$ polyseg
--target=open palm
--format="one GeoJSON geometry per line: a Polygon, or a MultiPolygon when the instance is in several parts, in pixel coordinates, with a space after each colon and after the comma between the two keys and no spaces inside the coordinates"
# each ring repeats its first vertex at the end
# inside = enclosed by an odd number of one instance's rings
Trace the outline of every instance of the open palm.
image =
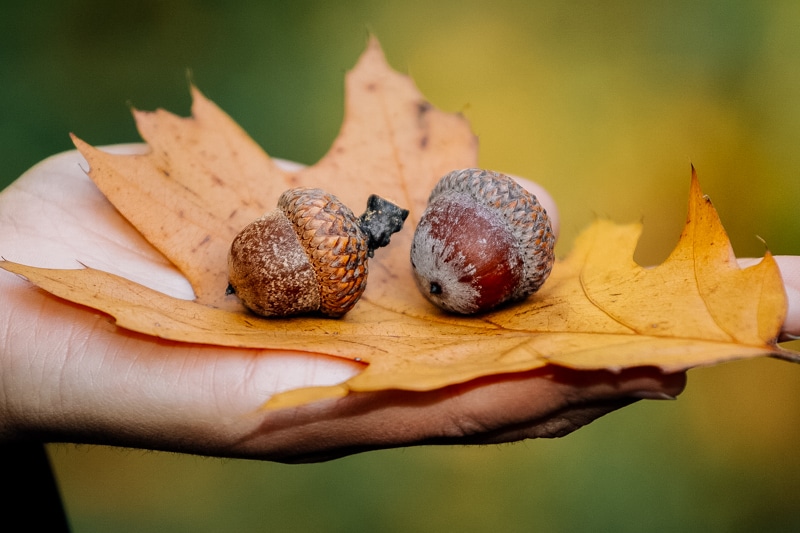
{"type": "MultiPolygon", "coordinates": [[[[324,460],[371,449],[423,444],[486,443],[564,435],[617,408],[643,398],[674,398],[685,385],[685,374],[663,374],[655,368],[634,368],[621,373],[572,371],[555,367],[485,378],[429,392],[389,391],[351,394],[347,397],[279,411],[258,410],[272,394],[294,388],[341,383],[360,371],[361,365],[342,359],[295,352],[227,348],[167,342],[118,328],[108,316],[52,296],[0,269],[0,439],[97,443],[229,457],[246,457],[289,462],[324,460]]],[[[85,175],[86,164],[77,152],[67,152],[41,163],[0,194],[0,256],[11,261],[52,268],[81,268],[81,264],[115,273],[175,297],[192,298],[191,288],[179,272],[122,218],[85,175]]],[[[778,258],[790,298],[790,313],[784,328],[787,335],[800,333],[800,313],[796,305],[800,278],[797,257],[778,258]]],[[[146,150],[143,145],[122,145],[111,148],[120,154],[146,150]]]]}

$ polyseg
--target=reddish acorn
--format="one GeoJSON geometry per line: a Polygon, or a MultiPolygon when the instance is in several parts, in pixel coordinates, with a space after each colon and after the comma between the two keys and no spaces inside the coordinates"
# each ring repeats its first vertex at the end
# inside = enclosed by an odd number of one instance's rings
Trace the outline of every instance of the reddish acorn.
{"type": "Polygon", "coordinates": [[[534,196],[511,178],[500,173],[479,169],[466,169],[450,172],[439,181],[430,195],[427,207],[415,231],[411,251],[411,262],[417,286],[426,298],[441,308],[455,313],[470,314],[486,311],[505,303],[522,300],[538,290],[547,278],[553,266],[555,238],[547,213],[534,196]]]}

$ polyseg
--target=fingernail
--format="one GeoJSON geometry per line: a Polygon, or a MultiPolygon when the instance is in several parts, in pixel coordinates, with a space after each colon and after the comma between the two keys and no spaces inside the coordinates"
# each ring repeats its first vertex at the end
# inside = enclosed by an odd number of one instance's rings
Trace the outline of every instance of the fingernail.
{"type": "Polygon", "coordinates": [[[661,391],[644,390],[640,391],[637,391],[628,395],[636,399],[655,400],[676,400],[678,396],[674,396],[661,391]]]}

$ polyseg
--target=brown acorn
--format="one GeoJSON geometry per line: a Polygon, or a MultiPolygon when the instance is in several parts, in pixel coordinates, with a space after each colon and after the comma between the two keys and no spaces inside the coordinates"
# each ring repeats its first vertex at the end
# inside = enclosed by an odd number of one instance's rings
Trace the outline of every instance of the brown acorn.
{"type": "Polygon", "coordinates": [[[286,316],[316,312],[337,318],[351,310],[365,290],[368,270],[367,258],[373,256],[374,250],[389,243],[391,235],[401,229],[409,212],[375,195],[370,196],[366,212],[359,218],[334,196],[319,189],[301,187],[288,190],[279,197],[278,207],[247,226],[233,240],[228,257],[229,279],[227,294],[236,294],[247,308],[262,316],[286,316]]]}
{"type": "Polygon", "coordinates": [[[427,207],[415,231],[411,251],[411,262],[416,283],[423,295],[434,304],[448,311],[465,314],[487,311],[507,302],[522,300],[539,289],[550,273],[554,260],[555,237],[547,214],[534,195],[506,175],[481,169],[455,170],[441,178],[430,195],[427,207]]]}

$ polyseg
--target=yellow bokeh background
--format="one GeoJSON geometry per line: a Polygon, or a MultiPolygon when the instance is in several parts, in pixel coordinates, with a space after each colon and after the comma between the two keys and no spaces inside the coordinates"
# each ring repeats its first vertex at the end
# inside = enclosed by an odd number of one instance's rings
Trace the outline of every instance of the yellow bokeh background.
{"type": "MultiPolygon", "coordinates": [[[[537,180],[555,196],[561,213],[560,255],[566,253],[578,232],[598,216],[622,222],[642,220],[645,230],[636,258],[645,265],[662,261],[673,247],[684,223],[691,163],[714,202],[739,256],[761,256],[767,246],[775,254],[800,254],[800,224],[795,210],[800,190],[800,3],[791,1],[615,2],[428,1],[264,2],[143,0],[129,5],[91,0],[54,1],[5,7],[0,26],[0,184],[5,186],[40,159],[70,147],[68,131],[98,145],[137,141],[128,106],[188,113],[187,77],[238,121],[270,154],[311,164],[323,154],[337,133],[342,116],[342,81],[372,33],[378,37],[392,66],[411,75],[434,106],[466,114],[481,142],[480,165],[537,180]]],[[[74,531],[703,531],[800,530],[800,460],[795,450],[800,439],[800,367],[765,358],[690,371],[688,388],[677,402],[642,402],[606,417],[563,439],[477,448],[447,447],[374,452],[320,465],[292,466],[86,446],[50,445],[49,449],[74,531]]]]}

